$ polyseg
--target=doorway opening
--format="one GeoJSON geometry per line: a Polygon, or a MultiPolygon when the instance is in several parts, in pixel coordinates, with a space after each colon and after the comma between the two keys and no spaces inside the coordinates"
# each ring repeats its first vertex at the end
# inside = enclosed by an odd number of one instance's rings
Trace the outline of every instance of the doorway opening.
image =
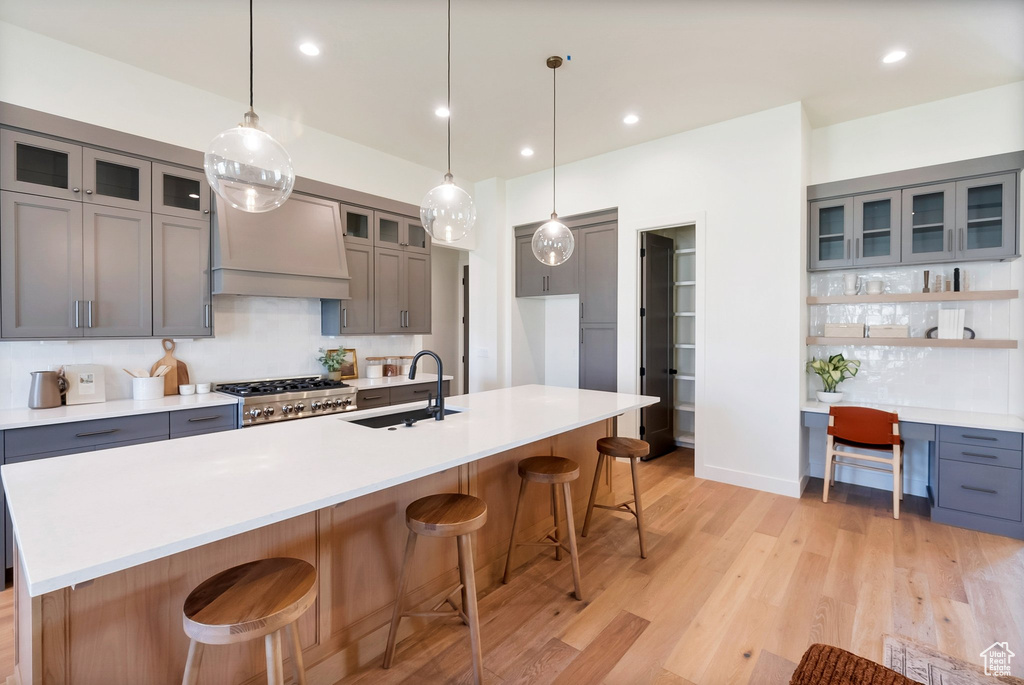
{"type": "Polygon", "coordinates": [[[642,394],[659,396],[662,401],[642,410],[640,436],[652,446],[648,459],[669,453],[679,447],[693,447],[695,434],[696,390],[696,324],[697,308],[696,285],[696,225],[688,224],[676,227],[646,231],[641,234],[640,263],[641,285],[641,303],[639,319],[641,350],[640,386],[642,394]]]}

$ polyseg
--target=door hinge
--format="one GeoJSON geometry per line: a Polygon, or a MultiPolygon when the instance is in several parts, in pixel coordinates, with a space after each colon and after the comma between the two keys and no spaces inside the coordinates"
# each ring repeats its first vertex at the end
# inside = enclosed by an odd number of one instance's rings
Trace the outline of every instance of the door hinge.
{"type": "Polygon", "coordinates": [[[640,253],[641,258],[644,258],[646,255],[646,250],[645,248],[641,248],[640,253]]]}
{"type": "Polygon", "coordinates": [[[464,326],[465,322],[465,318],[463,315],[462,319],[462,323],[464,326]]]}
{"type": "Polygon", "coordinates": [[[641,425],[639,430],[639,434],[642,439],[645,435],[646,431],[645,426],[641,425]]]}
{"type": "Polygon", "coordinates": [[[646,374],[645,367],[640,367],[640,375],[641,377],[645,377],[645,372],[646,374]]]}
{"type": "Polygon", "coordinates": [[[643,307],[641,307],[640,310],[640,315],[641,317],[645,317],[646,315],[646,309],[643,307]]]}

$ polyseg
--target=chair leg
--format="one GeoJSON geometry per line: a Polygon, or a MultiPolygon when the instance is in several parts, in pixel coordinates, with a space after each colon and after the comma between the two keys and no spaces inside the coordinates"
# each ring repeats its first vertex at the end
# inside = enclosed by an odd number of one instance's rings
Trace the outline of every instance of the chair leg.
{"type": "Polygon", "coordinates": [[[283,662],[282,650],[281,631],[279,630],[265,636],[268,685],[284,685],[283,662]]]}
{"type": "Polygon", "coordinates": [[[899,458],[900,468],[901,474],[899,479],[900,491],[900,500],[902,501],[904,498],[904,483],[905,473],[903,461],[903,456],[902,451],[899,458]]]}
{"type": "Polygon", "coordinates": [[[893,463],[893,515],[894,519],[899,519],[899,508],[901,497],[901,484],[902,478],[901,459],[899,454],[895,452],[893,463]]]}
{"type": "Polygon", "coordinates": [[[461,581],[465,588],[464,596],[467,600],[462,609],[469,621],[470,637],[473,659],[474,684],[480,685],[483,681],[482,650],[475,578],[475,572],[471,534],[465,534],[457,537],[458,552],[461,581]]]}
{"type": "Polygon", "coordinates": [[[510,580],[512,567],[512,560],[515,543],[518,521],[525,498],[527,480],[522,480],[512,524],[509,546],[503,578],[503,583],[507,584],[510,580]]]}
{"type": "Polygon", "coordinates": [[[605,457],[605,455],[599,453],[595,470],[595,474],[593,483],[588,502],[583,528],[581,534],[582,537],[586,537],[588,533],[596,498],[597,491],[600,481],[600,476],[605,457]]]}
{"type": "Polygon", "coordinates": [[[830,483],[834,484],[833,441],[830,435],[827,440],[826,453],[826,459],[824,475],[823,493],[822,500],[824,503],[828,503],[828,498],[830,483]]]}
{"type": "Polygon", "coordinates": [[[306,685],[307,683],[305,675],[304,662],[301,645],[299,638],[297,622],[293,622],[286,627],[286,631],[288,632],[291,646],[293,668],[297,685],[306,685]]]}
{"type": "MultiPolygon", "coordinates": [[[[559,511],[557,489],[557,484],[551,484],[551,500],[553,515],[555,529],[554,534],[554,538],[556,542],[560,542],[560,530],[559,511]]],[[[562,549],[560,545],[556,545],[555,550],[555,557],[557,561],[561,561],[562,557],[562,549]]]]}
{"type": "Polygon", "coordinates": [[[581,576],[577,543],[575,533],[573,507],[570,483],[567,482],[562,484],[565,505],[567,534],[570,552],[573,575],[575,595],[577,600],[583,601],[583,596],[581,586],[581,576]]]}
{"type": "Polygon", "coordinates": [[[390,668],[394,658],[398,630],[403,611],[403,604],[410,573],[410,568],[417,535],[410,529],[402,566],[395,604],[382,668],[390,668]]]}
{"type": "Polygon", "coordinates": [[[639,537],[640,553],[641,558],[647,558],[645,539],[645,531],[644,516],[641,501],[641,496],[638,478],[638,473],[637,469],[639,459],[630,459],[631,467],[631,472],[634,495],[634,503],[639,537]]]}
{"type": "Polygon", "coordinates": [[[199,676],[199,669],[204,647],[204,644],[192,639],[190,641],[187,659],[182,682],[185,685],[197,685],[199,676]]]}

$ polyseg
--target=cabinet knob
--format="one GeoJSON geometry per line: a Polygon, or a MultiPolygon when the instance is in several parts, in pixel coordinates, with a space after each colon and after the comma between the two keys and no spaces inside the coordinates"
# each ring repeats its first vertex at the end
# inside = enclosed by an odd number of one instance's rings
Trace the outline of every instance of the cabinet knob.
{"type": "Polygon", "coordinates": [[[84,192],[88,195],[94,194],[92,193],[94,192],[90,189],[88,189],[84,192]]]}
{"type": "Polygon", "coordinates": [[[76,193],[80,192],[80,189],[76,187],[75,187],[71,189],[72,191],[72,192],[76,193]]]}
{"type": "Polygon", "coordinates": [[[208,208],[207,210],[203,210],[203,214],[206,215],[210,214],[210,210],[208,208]]]}

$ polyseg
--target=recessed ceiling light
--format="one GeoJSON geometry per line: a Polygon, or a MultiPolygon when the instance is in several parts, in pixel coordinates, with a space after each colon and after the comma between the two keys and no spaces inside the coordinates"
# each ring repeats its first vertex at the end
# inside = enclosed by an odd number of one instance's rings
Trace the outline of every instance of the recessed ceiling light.
{"type": "Polygon", "coordinates": [[[441,106],[435,109],[435,115],[442,118],[446,118],[450,116],[450,112],[449,109],[443,106],[441,106]]]}
{"type": "Polygon", "coordinates": [[[623,122],[630,125],[635,124],[639,121],[639,117],[634,114],[628,114],[623,118],[623,122]]]}
{"type": "Polygon", "coordinates": [[[898,62],[904,59],[907,55],[906,51],[900,50],[894,50],[885,55],[882,61],[887,64],[898,62]]]}
{"type": "Polygon", "coordinates": [[[533,156],[534,152],[533,148],[526,147],[521,150],[521,155],[525,157],[529,157],[533,156]]]}
{"type": "Polygon", "coordinates": [[[304,42],[299,46],[299,50],[304,54],[308,56],[316,56],[320,54],[320,50],[318,46],[311,42],[304,42]]]}

